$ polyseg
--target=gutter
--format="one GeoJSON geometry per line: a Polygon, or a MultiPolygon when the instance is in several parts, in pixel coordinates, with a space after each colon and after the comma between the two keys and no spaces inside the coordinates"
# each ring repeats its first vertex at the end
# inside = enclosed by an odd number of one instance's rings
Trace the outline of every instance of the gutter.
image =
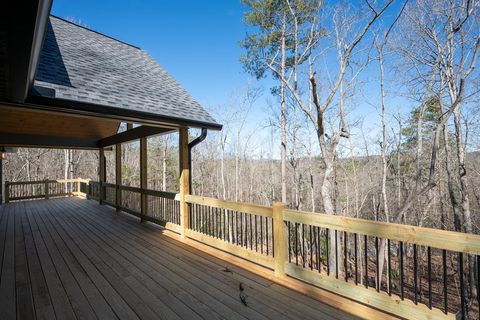
{"type": "Polygon", "coordinates": [[[203,128],[202,129],[201,134],[196,138],[188,144],[188,163],[190,171],[189,178],[189,186],[190,194],[192,191],[192,149],[197,145],[203,141],[204,141],[207,136],[208,130],[209,129],[203,128]]]}

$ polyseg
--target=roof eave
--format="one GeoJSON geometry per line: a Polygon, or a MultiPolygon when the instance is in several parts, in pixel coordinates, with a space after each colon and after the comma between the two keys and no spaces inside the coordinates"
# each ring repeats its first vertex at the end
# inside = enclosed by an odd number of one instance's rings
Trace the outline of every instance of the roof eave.
{"type": "Polygon", "coordinates": [[[207,122],[162,115],[152,113],[113,107],[104,105],[94,104],[70,100],[40,96],[30,95],[23,106],[30,108],[48,111],[53,111],[74,114],[88,115],[93,116],[113,119],[128,122],[141,123],[150,125],[180,127],[182,126],[196,128],[204,128],[217,131],[222,130],[223,125],[213,122],[207,122]]]}
{"type": "Polygon", "coordinates": [[[52,0],[41,0],[39,1],[15,1],[10,3],[9,21],[10,30],[9,41],[10,59],[9,63],[11,70],[10,74],[11,80],[11,90],[9,100],[17,102],[23,102],[27,97],[28,93],[32,86],[44,38],[51,7],[52,0]]]}

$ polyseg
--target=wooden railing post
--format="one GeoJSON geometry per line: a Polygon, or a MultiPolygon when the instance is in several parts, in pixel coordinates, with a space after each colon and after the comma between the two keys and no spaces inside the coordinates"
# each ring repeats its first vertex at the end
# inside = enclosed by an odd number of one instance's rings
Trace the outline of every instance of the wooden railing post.
{"type": "Polygon", "coordinates": [[[47,179],[45,179],[44,183],[44,187],[45,199],[49,199],[49,180],[47,179]]]}
{"type": "Polygon", "coordinates": [[[9,181],[5,181],[5,203],[9,203],[10,199],[10,183],[9,181]]]}
{"type": "Polygon", "coordinates": [[[86,199],[89,200],[90,198],[91,192],[90,179],[87,179],[86,182],[85,191],[86,195],[86,199]]]}
{"type": "Polygon", "coordinates": [[[285,277],[285,264],[287,261],[288,239],[286,239],[286,235],[283,216],[283,211],[286,206],[284,203],[278,202],[273,203],[273,221],[274,243],[274,271],[276,276],[281,277],[285,277]]]}
{"type": "Polygon", "coordinates": [[[189,175],[188,146],[188,128],[183,127],[179,129],[180,136],[179,137],[179,152],[180,174],[180,216],[181,236],[185,238],[186,231],[189,226],[189,206],[184,197],[190,193],[189,186],[189,175]]]}
{"type": "Polygon", "coordinates": [[[148,186],[147,183],[148,182],[147,177],[148,172],[147,167],[147,139],[148,138],[144,137],[140,139],[140,165],[141,199],[141,222],[144,222],[144,217],[147,213],[147,196],[145,192],[148,186]]]}
{"type": "Polygon", "coordinates": [[[122,202],[122,191],[120,187],[122,183],[122,170],[121,166],[122,154],[121,149],[122,151],[122,145],[118,143],[115,147],[115,167],[116,189],[116,197],[115,201],[116,211],[120,211],[120,209],[122,202]]]}
{"type": "Polygon", "coordinates": [[[101,205],[103,204],[104,194],[103,181],[104,183],[105,173],[104,149],[102,146],[99,151],[99,204],[101,205]]]}

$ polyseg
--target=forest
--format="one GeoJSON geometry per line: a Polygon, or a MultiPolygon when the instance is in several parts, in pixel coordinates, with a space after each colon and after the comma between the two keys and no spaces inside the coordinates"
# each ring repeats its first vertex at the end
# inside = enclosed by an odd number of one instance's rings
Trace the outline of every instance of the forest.
{"type": "MultiPolygon", "coordinates": [[[[480,142],[479,73],[476,67],[479,48],[479,1],[380,1],[376,2],[268,1],[243,0],[245,11],[244,23],[249,31],[245,39],[236,39],[245,52],[239,59],[252,79],[241,88],[232,88],[231,98],[222,105],[206,107],[225,128],[219,132],[209,132],[208,138],[193,151],[193,193],[242,202],[265,204],[281,201],[296,209],[474,233],[480,233],[480,142]]],[[[4,159],[5,181],[15,181],[81,177],[95,180],[98,175],[98,152],[82,150],[22,149],[4,159]]],[[[178,192],[178,134],[149,138],[149,188],[178,192]]],[[[139,160],[138,143],[129,143],[122,148],[124,185],[139,185],[139,160]]],[[[114,152],[107,151],[107,181],[114,180],[114,152]]],[[[199,134],[195,130],[190,130],[192,138],[199,134]]]]}

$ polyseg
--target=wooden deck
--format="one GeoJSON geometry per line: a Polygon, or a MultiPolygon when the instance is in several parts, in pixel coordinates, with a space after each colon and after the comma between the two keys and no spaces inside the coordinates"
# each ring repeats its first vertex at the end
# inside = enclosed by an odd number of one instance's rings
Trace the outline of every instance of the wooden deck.
{"type": "Polygon", "coordinates": [[[220,259],[196,249],[165,234],[160,229],[149,224],[140,224],[138,220],[116,212],[108,206],[99,206],[97,202],[73,198],[56,199],[11,203],[0,206],[0,319],[177,319],[354,319],[355,317],[237,266],[231,262],[220,259]],[[247,307],[240,301],[240,283],[247,297],[247,307]],[[227,264],[229,272],[224,271],[227,264]]]}

